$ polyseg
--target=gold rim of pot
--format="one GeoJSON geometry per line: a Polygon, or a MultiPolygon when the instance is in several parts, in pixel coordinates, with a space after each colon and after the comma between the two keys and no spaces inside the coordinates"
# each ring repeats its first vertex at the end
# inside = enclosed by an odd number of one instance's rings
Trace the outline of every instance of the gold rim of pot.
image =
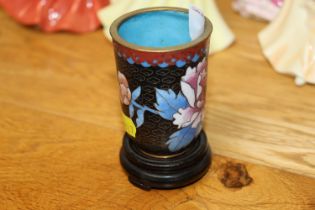
{"type": "Polygon", "coordinates": [[[110,33],[112,37],[113,41],[117,42],[122,45],[131,49],[138,50],[136,51],[153,52],[164,52],[175,51],[189,48],[194,46],[198,44],[206,39],[211,35],[212,31],[212,24],[209,19],[205,16],[205,26],[204,31],[201,36],[194,40],[185,44],[168,47],[159,48],[151,47],[146,47],[138,45],[128,42],[121,37],[118,32],[118,29],[121,24],[128,19],[136,15],[149,12],[156,11],[163,11],[167,10],[172,11],[176,11],[188,13],[188,9],[181,8],[177,7],[150,7],[152,8],[148,8],[136,10],[125,14],[116,19],[111,25],[110,28],[110,33]]]}

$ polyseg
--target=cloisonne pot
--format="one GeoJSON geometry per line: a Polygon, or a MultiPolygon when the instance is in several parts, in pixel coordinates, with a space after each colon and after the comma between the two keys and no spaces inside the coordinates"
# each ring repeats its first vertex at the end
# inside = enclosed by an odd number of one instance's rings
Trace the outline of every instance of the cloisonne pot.
{"type": "Polygon", "coordinates": [[[186,9],[167,7],[156,7],[138,10],[124,15],[115,20],[111,26],[110,31],[113,41],[120,92],[120,96],[124,123],[126,130],[120,155],[121,163],[128,175],[130,181],[137,186],[145,189],[156,188],[174,188],[184,186],[194,182],[203,176],[207,171],[211,162],[211,155],[206,136],[202,128],[202,121],[204,114],[204,108],[206,92],[207,74],[207,58],[209,47],[209,40],[212,30],[212,23],[206,18],[204,32],[199,38],[186,44],[173,47],[155,48],[142,47],[128,42],[121,37],[118,32],[119,26],[129,18],[142,13],[167,10],[188,13],[186,9]]]}

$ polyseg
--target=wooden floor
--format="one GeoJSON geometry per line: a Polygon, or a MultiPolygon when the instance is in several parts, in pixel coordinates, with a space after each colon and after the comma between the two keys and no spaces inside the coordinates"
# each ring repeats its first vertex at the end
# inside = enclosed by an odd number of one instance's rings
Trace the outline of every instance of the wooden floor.
{"type": "MultiPolygon", "coordinates": [[[[82,36],[64,33],[52,34],[45,34],[34,29],[18,25],[2,11],[0,11],[0,198],[0,210],[114,210],[182,209],[237,210],[315,210],[315,179],[245,162],[250,175],[254,180],[252,184],[241,189],[233,190],[224,187],[217,178],[221,164],[230,159],[215,154],[212,167],[208,174],[197,183],[181,189],[164,191],[157,190],[143,191],[132,186],[128,181],[119,163],[118,156],[123,130],[121,119],[114,60],[111,43],[105,40],[101,30],[82,36]]],[[[263,140],[277,139],[281,133],[281,141],[291,143],[294,136],[297,149],[302,139],[298,136],[305,136],[304,140],[308,140],[309,151],[302,149],[285,158],[292,160],[298,157],[301,153],[310,154],[301,157],[295,166],[311,173],[314,162],[314,151],[310,149],[314,144],[314,136],[309,129],[314,125],[314,99],[308,101],[305,97],[315,97],[315,87],[295,88],[291,79],[274,73],[260,54],[255,35],[265,25],[251,20],[245,20],[232,13],[227,0],[219,1],[219,5],[224,15],[238,37],[237,43],[231,48],[210,58],[206,127],[209,139],[215,152],[248,160],[255,159],[255,154],[259,154],[255,161],[270,165],[285,153],[275,140],[275,149],[284,153],[265,153],[269,160],[263,161],[259,155],[271,150],[263,140]],[[286,124],[279,125],[266,120],[267,116],[285,120],[286,124]],[[297,128],[293,128],[294,123],[301,124],[297,128]],[[300,133],[299,129],[304,129],[306,133],[300,133]],[[242,155],[249,151],[253,155],[242,155]],[[257,134],[259,142],[254,138],[257,134]],[[250,140],[257,141],[253,145],[250,140]]]]}

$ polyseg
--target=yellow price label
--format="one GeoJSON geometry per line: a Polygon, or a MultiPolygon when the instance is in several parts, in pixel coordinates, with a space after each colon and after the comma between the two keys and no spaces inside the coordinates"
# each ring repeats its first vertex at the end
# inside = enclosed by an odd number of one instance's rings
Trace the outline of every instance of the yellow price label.
{"type": "Polygon", "coordinates": [[[126,132],[131,136],[135,138],[136,134],[136,127],[131,118],[130,118],[123,113],[122,112],[123,118],[123,120],[126,132]]]}

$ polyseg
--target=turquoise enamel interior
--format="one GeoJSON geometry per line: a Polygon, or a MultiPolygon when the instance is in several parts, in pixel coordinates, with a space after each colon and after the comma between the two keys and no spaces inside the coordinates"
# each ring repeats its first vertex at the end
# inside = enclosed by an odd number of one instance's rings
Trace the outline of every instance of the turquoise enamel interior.
{"type": "Polygon", "coordinates": [[[184,12],[176,11],[170,11],[166,10],[164,11],[152,11],[139,14],[131,17],[124,21],[118,28],[118,34],[126,41],[133,44],[144,47],[161,48],[178,46],[192,41],[189,34],[189,29],[188,14],[184,12]]]}

